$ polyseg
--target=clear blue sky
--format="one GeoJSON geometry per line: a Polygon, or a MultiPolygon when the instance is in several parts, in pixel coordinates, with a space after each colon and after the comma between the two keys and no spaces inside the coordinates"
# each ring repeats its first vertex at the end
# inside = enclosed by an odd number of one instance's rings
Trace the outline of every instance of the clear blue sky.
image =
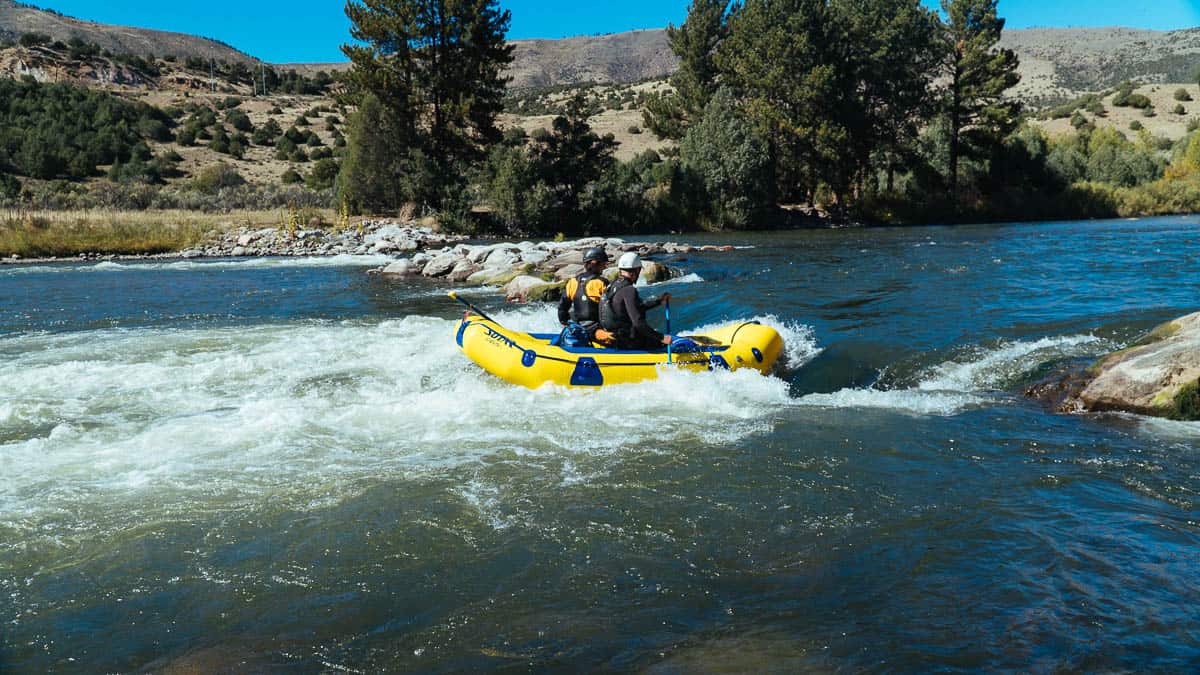
{"type": "MultiPolygon", "coordinates": [[[[269,62],[318,62],[343,60],[338,46],[349,38],[342,0],[105,0],[32,0],[32,4],[50,8],[80,19],[191,33],[221,40],[269,62]]],[[[689,0],[501,0],[501,5],[513,13],[510,39],[545,37],[550,38],[663,27],[668,23],[682,23],[689,0]]],[[[1121,26],[1167,30],[1200,26],[1200,0],[1001,0],[999,6],[1010,27],[1121,26]]],[[[937,0],[922,0],[935,7],[937,0]]]]}

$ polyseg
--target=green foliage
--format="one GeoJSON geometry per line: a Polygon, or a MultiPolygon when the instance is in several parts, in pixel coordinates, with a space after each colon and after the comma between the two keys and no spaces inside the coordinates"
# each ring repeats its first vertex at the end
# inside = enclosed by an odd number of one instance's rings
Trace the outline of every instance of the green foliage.
{"type": "Polygon", "coordinates": [[[129,161],[133,148],[145,139],[162,140],[169,138],[171,119],[160,110],[144,104],[129,102],[106,93],[65,84],[44,84],[0,80],[0,168],[33,178],[48,179],[58,176],[84,177],[95,174],[97,166],[129,161]]]}
{"type": "Polygon", "coordinates": [[[1018,59],[1013,51],[996,47],[1006,22],[996,14],[996,0],[942,0],[942,7],[947,16],[944,44],[946,50],[945,71],[949,81],[943,107],[950,123],[948,183],[952,194],[957,196],[959,187],[959,162],[961,156],[982,157],[998,147],[1003,138],[1017,127],[1020,104],[1004,97],[1005,92],[1019,82],[1018,59]]]}
{"type": "Polygon", "coordinates": [[[1189,102],[1193,100],[1193,99],[1189,92],[1184,88],[1178,88],[1174,93],[1174,100],[1182,102],[1189,102]]]}
{"type": "Polygon", "coordinates": [[[15,177],[6,173],[0,172],[0,202],[10,202],[17,199],[21,191],[21,182],[15,177]]]}
{"type": "Polygon", "coordinates": [[[1176,115],[1182,116],[1187,114],[1187,111],[1184,105],[1180,104],[1176,104],[1172,112],[1176,115]]]}
{"type": "Polygon", "coordinates": [[[281,175],[280,182],[285,185],[297,184],[303,182],[303,178],[300,173],[296,171],[294,167],[290,167],[281,175]]]}
{"type": "Polygon", "coordinates": [[[25,33],[20,36],[18,43],[23,47],[27,48],[46,45],[50,44],[52,38],[48,35],[40,33],[25,33]]]}
{"type": "Polygon", "coordinates": [[[245,179],[239,174],[235,168],[228,164],[221,162],[204,167],[193,181],[192,186],[196,191],[206,194],[215,194],[221,190],[227,188],[235,187],[245,184],[245,179]]]}
{"type": "Polygon", "coordinates": [[[324,190],[332,188],[339,173],[339,166],[336,160],[329,158],[323,158],[315,162],[304,182],[309,189],[318,190],[324,190]]]}
{"type": "Polygon", "coordinates": [[[718,45],[727,33],[726,17],[727,0],[692,0],[688,7],[687,18],[681,27],[667,26],[667,36],[671,50],[680,60],[680,66],[671,78],[672,92],[668,94],[656,94],[647,100],[644,115],[644,122],[647,128],[661,138],[681,139],[689,126],[699,118],[708,102],[716,91],[718,70],[714,58],[718,45]]]}
{"type": "Polygon", "coordinates": [[[1173,398],[1170,413],[1172,419],[1187,421],[1200,421],[1200,381],[1195,381],[1182,386],[1173,398]]]}
{"type": "Polygon", "coordinates": [[[252,140],[255,145],[265,146],[274,145],[277,138],[284,133],[274,118],[269,118],[268,120],[253,131],[252,140]]]}
{"type": "Polygon", "coordinates": [[[229,109],[225,115],[225,122],[230,124],[234,129],[244,132],[254,132],[254,127],[248,115],[243,111],[236,109],[229,109]]]}
{"type": "MultiPolygon", "coordinates": [[[[503,70],[512,60],[512,47],[504,40],[512,16],[494,0],[372,0],[364,4],[351,0],[345,6],[354,42],[341,47],[354,65],[347,78],[358,92],[369,92],[386,111],[398,151],[388,153],[385,174],[403,176],[401,192],[382,191],[373,194],[397,197],[384,206],[395,209],[406,201],[437,207],[462,198],[466,166],[484,159],[488,146],[501,138],[495,119],[502,110],[506,81],[503,70]]],[[[374,154],[353,146],[357,137],[352,134],[349,145],[363,157],[374,154]]]]}
{"type": "Polygon", "coordinates": [[[1134,120],[1130,122],[1129,128],[1134,131],[1140,131],[1145,127],[1139,120],[1134,120]]]}
{"type": "Polygon", "coordinates": [[[715,227],[749,228],[773,203],[772,187],[774,183],[767,144],[747,119],[730,90],[722,88],[705,108],[702,120],[688,130],[681,144],[681,158],[684,168],[698,176],[706,205],[704,216],[715,227]]]}

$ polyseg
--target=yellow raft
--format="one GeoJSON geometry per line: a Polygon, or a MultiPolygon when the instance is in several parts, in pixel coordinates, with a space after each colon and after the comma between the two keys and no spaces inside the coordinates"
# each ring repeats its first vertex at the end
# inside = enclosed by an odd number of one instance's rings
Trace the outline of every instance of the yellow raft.
{"type": "Polygon", "coordinates": [[[755,322],[732,323],[701,335],[687,336],[697,344],[696,350],[676,354],[665,348],[653,351],[626,351],[596,347],[558,347],[559,334],[530,334],[507,329],[491,319],[468,312],[463,318],[456,330],[456,343],[469,358],[492,374],[508,382],[533,389],[549,384],[577,388],[595,388],[607,385],[631,383],[654,379],[665,367],[694,371],[752,368],[765,373],[774,365],[783,348],[782,337],[773,329],[755,322]]]}

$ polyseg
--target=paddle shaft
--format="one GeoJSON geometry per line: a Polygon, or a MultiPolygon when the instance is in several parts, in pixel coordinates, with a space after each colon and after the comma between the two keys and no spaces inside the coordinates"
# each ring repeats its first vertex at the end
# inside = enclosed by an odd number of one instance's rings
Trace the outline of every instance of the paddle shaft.
{"type": "Polygon", "coordinates": [[[494,321],[493,319],[470,303],[458,296],[457,292],[450,292],[449,296],[467,307],[468,309],[482,318],[489,321],[494,321]]]}
{"type": "MultiPolygon", "coordinates": [[[[670,299],[668,297],[664,302],[665,308],[666,334],[671,336],[670,299]]],[[[668,364],[673,363],[673,339],[672,343],[668,345],[668,364]]]]}

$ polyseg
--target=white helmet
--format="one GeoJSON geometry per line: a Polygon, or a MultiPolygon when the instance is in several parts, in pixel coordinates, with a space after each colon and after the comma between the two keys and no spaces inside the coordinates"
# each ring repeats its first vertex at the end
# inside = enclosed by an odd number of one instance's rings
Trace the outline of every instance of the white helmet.
{"type": "Polygon", "coordinates": [[[634,252],[627,252],[621,256],[618,262],[618,268],[624,270],[641,269],[643,265],[640,256],[634,252]]]}

